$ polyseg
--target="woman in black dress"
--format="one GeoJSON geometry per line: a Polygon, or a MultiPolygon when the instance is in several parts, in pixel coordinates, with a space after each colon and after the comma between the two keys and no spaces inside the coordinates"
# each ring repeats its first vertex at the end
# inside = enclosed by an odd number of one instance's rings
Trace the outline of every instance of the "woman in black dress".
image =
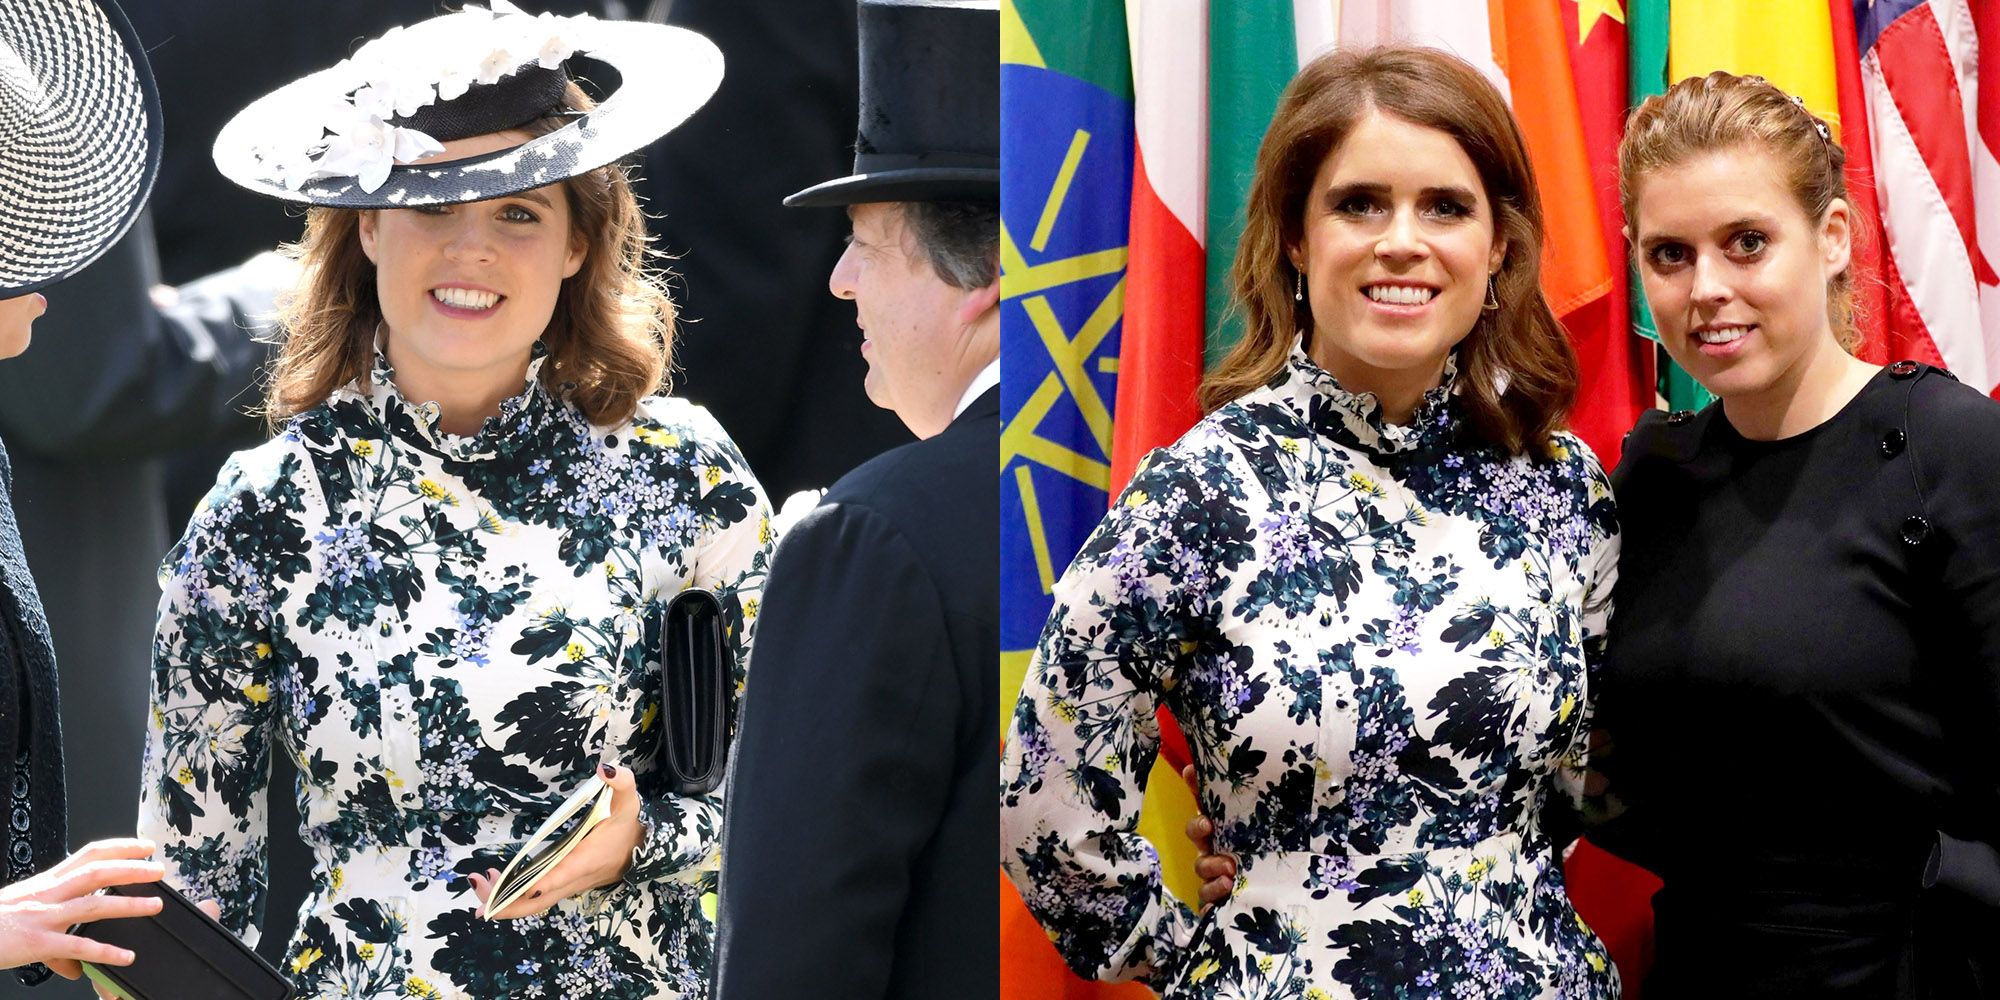
{"type": "Polygon", "coordinates": [[[1881,368],[1851,356],[1860,339],[1852,318],[1851,225],[1839,145],[1804,107],[1762,79],[1718,73],[1681,82],[1633,112],[1621,146],[1622,193],[1639,273],[1664,347],[1721,401],[1699,412],[1647,413],[1632,432],[1614,480],[1625,536],[1599,720],[1617,748],[1599,762],[1628,812],[1595,838],[1660,874],[1666,887],[1655,896],[1656,964],[1645,986],[1648,1000],[1688,996],[1975,997],[2000,994],[1991,952],[2000,942],[2000,469],[2000,405],[1938,368],[1906,360],[1881,368]]]}

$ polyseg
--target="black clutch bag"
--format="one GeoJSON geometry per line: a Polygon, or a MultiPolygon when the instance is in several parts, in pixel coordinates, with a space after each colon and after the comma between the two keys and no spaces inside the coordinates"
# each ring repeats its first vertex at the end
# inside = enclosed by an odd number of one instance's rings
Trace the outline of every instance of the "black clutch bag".
{"type": "Polygon", "coordinates": [[[721,785],[726,766],[734,689],[734,654],[725,634],[722,602],[710,591],[691,587],[672,598],[661,613],[660,632],[661,701],[662,721],[657,756],[660,772],[669,789],[684,796],[706,794],[721,785]]]}
{"type": "Polygon", "coordinates": [[[155,896],[164,900],[161,912],[151,917],[109,919],[78,926],[70,932],[131,951],[135,957],[133,964],[123,967],[83,964],[90,978],[108,993],[136,1000],[289,1000],[293,994],[293,985],[225,928],[163,882],[111,886],[105,891],[126,896],[155,896]]]}

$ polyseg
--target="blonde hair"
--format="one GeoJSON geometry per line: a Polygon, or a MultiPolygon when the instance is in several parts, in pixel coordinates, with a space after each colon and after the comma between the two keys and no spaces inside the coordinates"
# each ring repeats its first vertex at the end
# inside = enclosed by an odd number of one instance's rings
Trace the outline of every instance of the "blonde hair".
{"type": "MultiPolygon", "coordinates": [[[[1745,149],[1766,152],[1778,163],[1784,183],[1811,224],[1818,225],[1835,199],[1847,200],[1843,151],[1824,124],[1795,99],[1761,77],[1715,71],[1704,77],[1691,77],[1675,83],[1665,93],[1648,98],[1630,114],[1619,148],[1620,195],[1626,219],[1636,226],[1636,201],[1640,183],[1647,175],[1711,152],[1745,149]]],[[[1852,265],[1830,279],[1825,290],[1829,322],[1842,348],[1852,353],[1860,347],[1862,339],[1855,302],[1852,265]]],[[[1850,226],[1851,239],[1861,238],[1860,227],[1850,226]]]]}
{"type": "Polygon", "coordinates": [[[1309,62],[1287,86],[1260,147],[1246,206],[1245,225],[1231,271],[1232,311],[1244,318],[1244,337],[1200,387],[1200,404],[1207,413],[1268,383],[1285,364],[1295,331],[1315,332],[1308,303],[1294,303],[1295,270],[1285,251],[1302,240],[1305,206],[1319,169],[1371,110],[1446,133],[1456,141],[1475,166],[1493,209],[1495,239],[1506,241],[1505,256],[1493,281],[1500,308],[1483,312],[1459,348],[1459,400],[1474,436],[1514,454],[1552,455],[1553,440],[1575,398],[1578,380],[1577,357],[1541,290],[1540,265],[1544,226],[1537,188],[1522,135],[1503,98],[1474,67],[1442,51],[1408,45],[1361,50],[1336,50],[1309,62]]]}
{"type": "MultiPolygon", "coordinates": [[[[666,389],[676,312],[657,274],[647,266],[649,236],[623,166],[615,163],[560,181],[569,202],[571,234],[587,243],[587,253],[577,273],[563,281],[552,317],[541,339],[549,353],[538,378],[551,393],[572,403],[594,424],[615,425],[630,419],[643,397],[666,389]]],[[[358,234],[360,210],[318,207],[308,210],[304,237],[283,249],[303,266],[298,285],[278,306],[286,338],[274,365],[262,412],[271,426],[323,402],[337,389],[366,375],[373,359],[374,333],[382,317],[376,293],[374,266],[364,254],[358,234]]],[[[567,121],[551,115],[520,127],[531,136],[547,135],[567,121]]],[[[571,111],[590,110],[593,102],[574,84],[569,85],[564,102],[571,111]]]]}

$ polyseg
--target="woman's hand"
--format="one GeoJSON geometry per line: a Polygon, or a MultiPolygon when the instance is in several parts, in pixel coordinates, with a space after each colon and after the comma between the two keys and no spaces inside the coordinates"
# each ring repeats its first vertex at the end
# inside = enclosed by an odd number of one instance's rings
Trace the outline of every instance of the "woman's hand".
{"type": "MultiPolygon", "coordinates": [[[[589,832],[571,853],[547,873],[535,889],[500,912],[488,915],[496,919],[514,919],[541,914],[563,899],[618,882],[630,866],[634,850],[642,843],[644,831],[639,819],[639,801],[632,770],[607,764],[601,766],[601,774],[613,791],[610,817],[589,832]]],[[[484,874],[470,874],[475,893],[484,905],[492,896],[492,887],[501,871],[491,868],[484,874]]]]}
{"type": "Polygon", "coordinates": [[[134,838],[93,842],[47,870],[0,890],[0,970],[41,962],[69,980],[82,976],[79,960],[107,966],[127,966],[134,960],[130,951],[66,932],[74,925],[103,919],[150,916],[159,912],[163,904],[159,898],[97,894],[107,886],[153,882],[165,877],[164,865],[149,859],[156,849],[152,843],[134,838]]]}
{"type": "MultiPolygon", "coordinates": [[[[1199,897],[1205,908],[1226,899],[1232,894],[1237,870],[1237,861],[1232,855],[1212,853],[1213,823],[1204,816],[1198,815],[1186,823],[1185,834],[1195,845],[1201,854],[1195,865],[1195,873],[1202,882],[1199,891],[1199,897]]],[[[1198,794],[1199,790],[1194,768],[1191,763],[1182,770],[1183,780],[1198,794]]]]}

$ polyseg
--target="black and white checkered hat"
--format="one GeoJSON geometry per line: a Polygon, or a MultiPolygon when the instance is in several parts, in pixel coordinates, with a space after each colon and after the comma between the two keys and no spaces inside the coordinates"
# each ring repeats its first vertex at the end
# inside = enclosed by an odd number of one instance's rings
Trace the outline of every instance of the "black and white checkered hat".
{"type": "Polygon", "coordinates": [[[85,267],[124,234],[140,213],[159,167],[162,134],[159,105],[149,67],[127,19],[111,0],[0,0],[0,299],[31,293],[85,267]]]}

